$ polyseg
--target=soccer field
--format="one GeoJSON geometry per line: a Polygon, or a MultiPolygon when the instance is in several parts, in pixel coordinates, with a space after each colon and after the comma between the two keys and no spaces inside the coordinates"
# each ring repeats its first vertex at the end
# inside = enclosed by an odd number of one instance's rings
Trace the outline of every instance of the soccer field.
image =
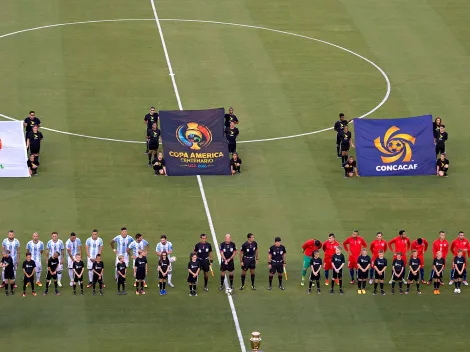
{"type": "MultiPolygon", "coordinates": [[[[379,2],[370,0],[296,1],[155,0],[182,106],[189,110],[233,106],[241,123],[238,150],[243,161],[242,173],[233,177],[173,177],[154,177],[146,162],[143,118],[152,104],[160,110],[177,110],[178,104],[151,1],[2,0],[0,16],[0,120],[23,119],[33,109],[42,121],[43,140],[39,176],[28,179],[1,179],[0,184],[0,232],[2,241],[13,228],[20,243],[23,262],[25,244],[36,230],[45,244],[54,230],[64,242],[73,230],[84,243],[96,227],[104,243],[105,296],[72,296],[72,289],[65,284],[59,296],[21,297],[20,286],[13,297],[1,296],[0,343],[11,351],[90,351],[98,349],[113,351],[250,351],[250,332],[261,331],[265,352],[304,351],[432,351],[467,349],[467,310],[470,288],[464,286],[459,296],[448,286],[449,268],[445,271],[446,286],[434,297],[431,286],[422,287],[423,295],[388,296],[357,295],[355,286],[345,283],[345,295],[329,295],[322,281],[322,295],[307,295],[307,288],[300,286],[301,246],[309,237],[325,241],[332,231],[341,243],[356,227],[369,243],[380,230],[388,241],[404,228],[412,240],[423,236],[431,243],[443,229],[450,243],[461,229],[470,233],[466,115],[470,109],[470,25],[470,3],[462,0],[398,0],[379,2]],[[441,116],[449,134],[448,157],[451,163],[449,177],[397,177],[345,179],[335,149],[335,133],[330,129],[341,111],[349,118],[365,116],[379,118],[425,115],[441,116]],[[224,292],[218,292],[219,269],[209,281],[209,293],[198,287],[198,297],[187,297],[187,257],[203,232],[215,248],[228,232],[239,248],[249,232],[254,233],[261,252],[256,274],[257,291],[240,290],[240,267],[236,259],[233,308],[224,292]],[[108,244],[124,225],[132,236],[140,231],[150,243],[147,296],[136,296],[128,285],[129,296],[117,296],[113,278],[114,255],[108,244]],[[158,295],[155,246],[163,232],[174,245],[173,287],[164,298],[158,295]],[[268,290],[267,250],[279,235],[287,249],[289,280],[284,282],[285,290],[268,290]]],[[[431,252],[426,255],[426,280],[429,276],[431,252]]],[[[63,282],[68,285],[68,274],[64,272],[63,282]]]]}

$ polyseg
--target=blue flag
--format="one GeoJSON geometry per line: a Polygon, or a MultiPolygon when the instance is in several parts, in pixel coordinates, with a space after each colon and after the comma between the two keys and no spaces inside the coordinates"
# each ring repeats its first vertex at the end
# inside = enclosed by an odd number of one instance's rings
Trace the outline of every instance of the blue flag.
{"type": "Polygon", "coordinates": [[[224,108],[204,110],[189,110],[161,111],[159,112],[165,163],[168,176],[207,175],[231,175],[228,147],[224,132],[224,108]]]}
{"type": "Polygon", "coordinates": [[[407,176],[430,175],[436,174],[436,159],[432,119],[431,114],[417,117],[386,119],[360,119],[354,120],[355,130],[356,150],[359,176],[407,176]]]}

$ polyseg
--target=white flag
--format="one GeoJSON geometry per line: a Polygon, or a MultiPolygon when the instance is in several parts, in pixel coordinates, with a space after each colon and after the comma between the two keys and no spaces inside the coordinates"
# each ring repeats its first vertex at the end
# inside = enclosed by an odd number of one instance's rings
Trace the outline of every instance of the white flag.
{"type": "Polygon", "coordinates": [[[0,121],[0,177],[30,177],[27,162],[27,155],[25,137],[23,130],[23,121],[0,121]]]}

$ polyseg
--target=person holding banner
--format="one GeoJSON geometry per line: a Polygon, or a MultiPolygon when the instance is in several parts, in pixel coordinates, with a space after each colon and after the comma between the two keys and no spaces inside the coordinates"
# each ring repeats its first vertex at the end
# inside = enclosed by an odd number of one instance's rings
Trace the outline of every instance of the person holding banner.
{"type": "Polygon", "coordinates": [[[344,171],[345,175],[344,176],[345,178],[352,177],[355,175],[356,177],[360,177],[359,176],[355,159],[352,156],[348,158],[347,162],[343,164],[344,171]]]}
{"type": "Polygon", "coordinates": [[[230,106],[228,114],[225,114],[224,117],[224,124],[226,128],[230,127],[230,123],[233,122],[235,123],[233,124],[237,124],[239,123],[238,119],[234,113],[234,109],[231,107],[230,106]]]}
{"type": "Polygon", "coordinates": [[[235,122],[231,121],[229,127],[225,128],[225,133],[227,140],[229,153],[233,153],[232,154],[236,152],[236,139],[239,134],[239,130],[235,126],[235,122]]]}
{"type": "Polygon", "coordinates": [[[31,154],[28,161],[27,160],[27,165],[29,170],[29,174],[30,176],[35,175],[37,175],[38,167],[39,167],[39,163],[36,159],[35,155],[33,154],[31,154]]]}
{"type": "Polygon", "coordinates": [[[435,121],[433,123],[433,129],[434,133],[435,133],[439,132],[441,124],[442,124],[442,121],[440,117],[436,117],[435,121]]]}
{"type": "Polygon", "coordinates": [[[345,118],[345,117],[344,113],[340,113],[339,116],[339,120],[335,123],[334,128],[334,129],[337,133],[336,139],[337,157],[340,158],[342,157],[340,150],[340,138],[339,134],[344,128],[344,127],[348,125],[348,121],[345,118]]]}
{"type": "MultiPolygon", "coordinates": [[[[145,115],[144,119],[144,123],[146,126],[146,138],[148,135],[147,133],[149,129],[152,129],[152,126],[154,122],[157,122],[158,123],[159,116],[158,112],[155,111],[155,107],[151,106],[153,107],[150,107],[149,113],[145,115]]],[[[147,147],[145,154],[148,154],[149,150],[148,145],[148,138],[146,139],[147,147]]]]}
{"type": "Polygon", "coordinates": [[[161,152],[159,152],[157,156],[152,162],[155,175],[156,176],[160,175],[164,175],[167,176],[165,161],[163,157],[163,153],[161,152]]]}
{"type": "Polygon", "coordinates": [[[231,174],[234,175],[235,173],[239,173],[241,172],[241,168],[242,160],[238,157],[238,153],[236,152],[234,152],[230,161],[231,170],[231,174]]]}
{"type": "Polygon", "coordinates": [[[152,155],[156,158],[159,146],[159,142],[161,133],[159,129],[157,127],[157,122],[153,122],[152,125],[151,130],[150,128],[147,132],[147,136],[148,150],[149,148],[148,155],[148,166],[150,167],[152,164],[151,159],[152,161],[152,155]]]}
{"type": "Polygon", "coordinates": [[[36,125],[34,126],[33,126],[31,131],[27,133],[26,145],[27,149],[29,149],[31,155],[33,155],[37,157],[39,156],[40,149],[40,145],[43,138],[43,137],[42,133],[38,131],[38,126],[36,125]]]}
{"type": "Polygon", "coordinates": [[[340,148],[342,160],[342,164],[346,163],[348,160],[348,154],[350,147],[351,147],[355,148],[354,144],[352,140],[352,133],[348,130],[348,126],[344,126],[343,130],[338,133],[340,142],[340,148]]]}
{"type": "Polygon", "coordinates": [[[33,127],[35,126],[40,127],[41,122],[40,119],[35,116],[35,111],[30,111],[29,114],[29,116],[24,119],[24,123],[23,123],[25,130],[25,137],[27,137],[28,133],[31,132],[33,127]]]}
{"type": "Polygon", "coordinates": [[[436,163],[436,170],[437,176],[443,177],[447,177],[447,173],[449,168],[449,161],[446,157],[446,153],[442,153],[436,163]]]}
{"type": "Polygon", "coordinates": [[[445,154],[445,143],[448,139],[448,135],[445,131],[445,125],[441,124],[439,127],[439,131],[436,131],[435,134],[434,138],[436,147],[436,156],[440,154],[445,154]]]}

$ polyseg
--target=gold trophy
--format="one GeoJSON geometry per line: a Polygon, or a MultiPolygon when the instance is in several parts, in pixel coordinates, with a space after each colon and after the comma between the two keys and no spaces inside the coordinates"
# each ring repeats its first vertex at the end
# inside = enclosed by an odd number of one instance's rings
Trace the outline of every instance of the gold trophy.
{"type": "Polygon", "coordinates": [[[262,352],[260,349],[261,342],[262,340],[260,336],[261,334],[258,332],[252,332],[250,340],[251,344],[251,347],[253,352],[262,352]]]}

